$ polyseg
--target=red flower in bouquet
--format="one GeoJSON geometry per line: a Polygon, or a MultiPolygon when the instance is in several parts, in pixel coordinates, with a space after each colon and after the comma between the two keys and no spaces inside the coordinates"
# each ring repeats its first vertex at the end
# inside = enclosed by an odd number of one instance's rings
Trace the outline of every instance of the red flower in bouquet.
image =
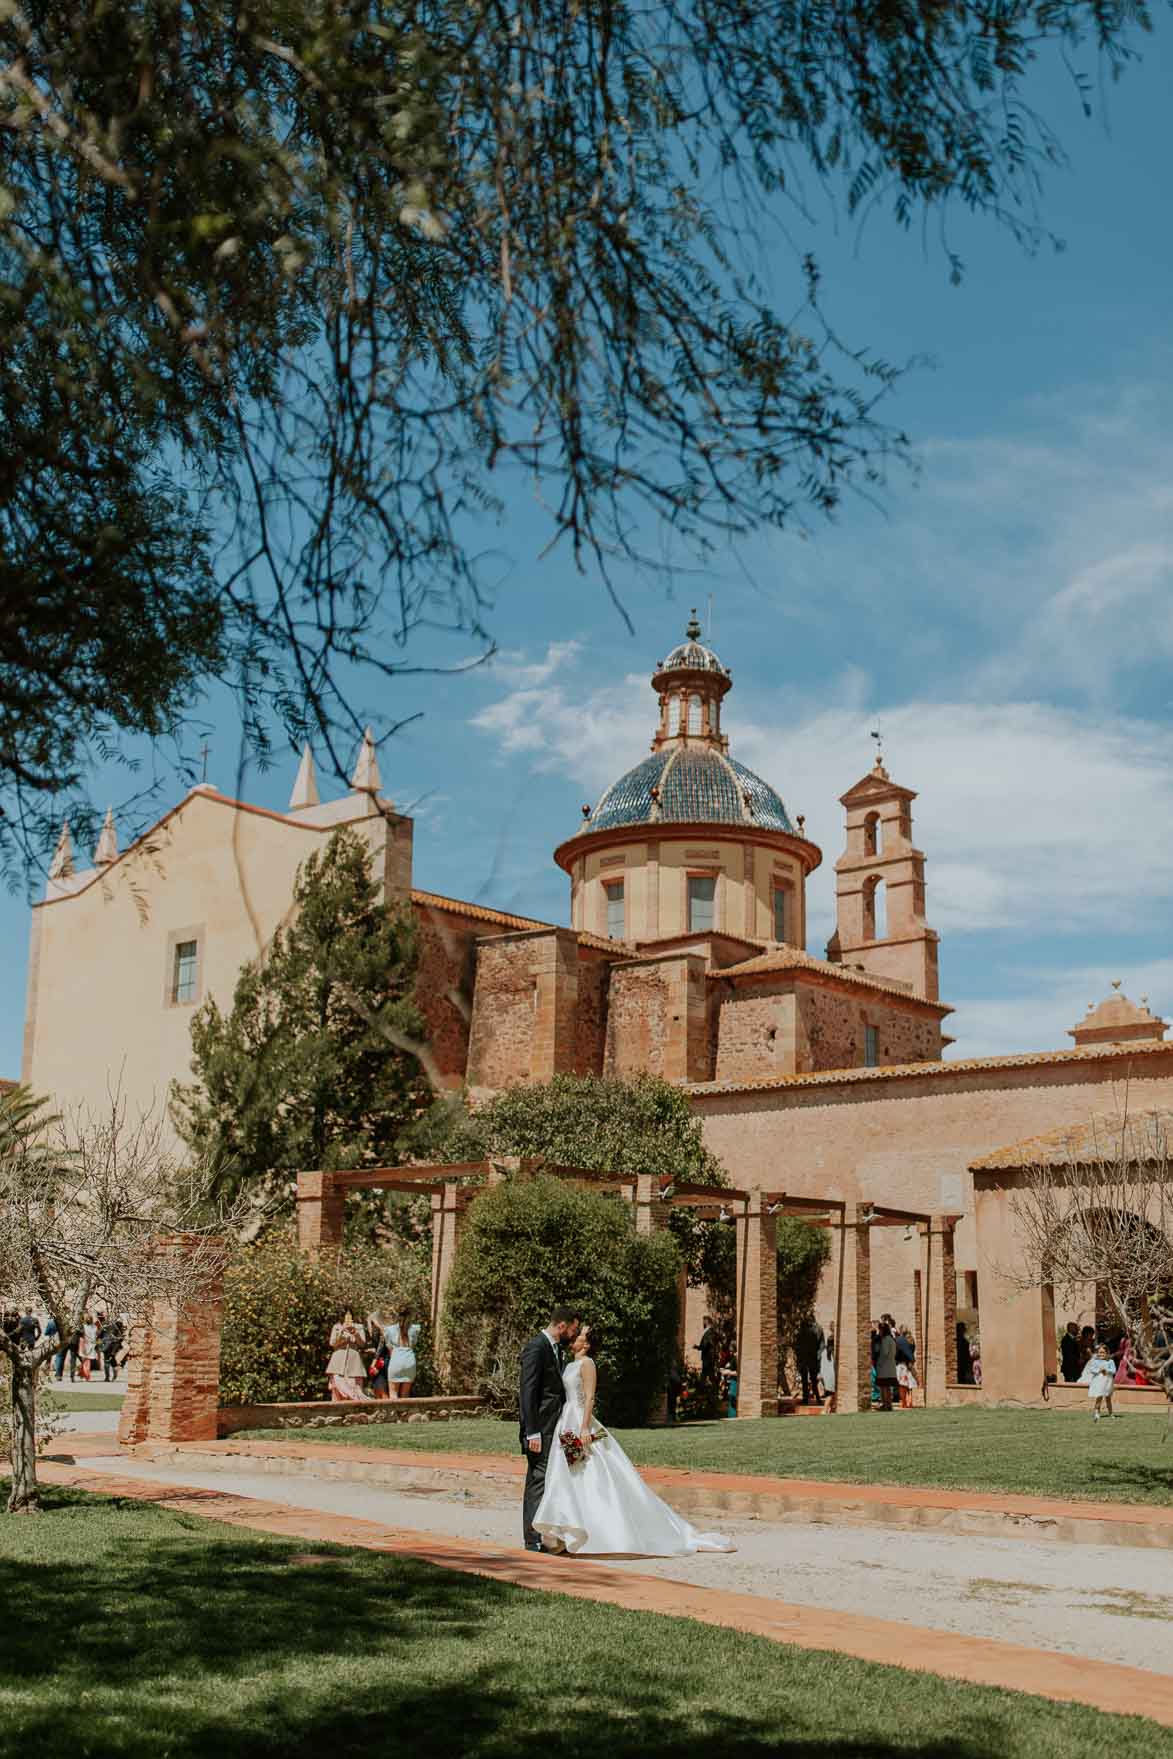
{"type": "Polygon", "coordinates": [[[579,1434],[569,1430],[560,1434],[559,1441],[568,1464],[572,1468],[582,1463],[586,1456],[587,1449],[579,1434]]]}

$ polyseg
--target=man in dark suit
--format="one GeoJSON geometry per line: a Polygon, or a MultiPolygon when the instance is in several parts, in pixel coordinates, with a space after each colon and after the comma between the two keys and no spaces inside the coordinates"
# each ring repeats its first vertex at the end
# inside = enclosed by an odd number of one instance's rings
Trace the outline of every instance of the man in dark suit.
{"type": "Polygon", "coordinates": [[[547,1466],[565,1398],[562,1378],[565,1345],[577,1335],[581,1318],[572,1306],[555,1307],[547,1328],[529,1340],[520,1355],[520,1445],[527,1465],[523,1503],[523,1533],[526,1550],[542,1551],[541,1541],[532,1523],[543,1493],[547,1466]]]}

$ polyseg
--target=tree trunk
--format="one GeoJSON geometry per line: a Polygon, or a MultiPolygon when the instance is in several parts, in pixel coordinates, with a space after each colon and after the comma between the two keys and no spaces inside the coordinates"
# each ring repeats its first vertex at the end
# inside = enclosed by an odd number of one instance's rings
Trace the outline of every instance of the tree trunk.
{"type": "Polygon", "coordinates": [[[36,1477],[36,1371],[28,1368],[21,1361],[10,1358],[12,1401],[11,1465],[12,1469],[11,1491],[7,1507],[9,1513],[40,1513],[39,1492],[36,1477]]]}

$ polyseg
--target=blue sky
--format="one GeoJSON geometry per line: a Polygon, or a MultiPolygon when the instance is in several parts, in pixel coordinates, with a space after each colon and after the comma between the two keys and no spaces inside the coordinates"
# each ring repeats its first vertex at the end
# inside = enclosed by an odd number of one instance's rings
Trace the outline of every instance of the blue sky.
{"type": "MultiPolygon", "coordinates": [[[[1062,136],[1072,163],[1047,181],[1043,215],[1067,249],[1030,258],[991,226],[955,216],[951,237],[968,264],[963,286],[953,289],[940,247],[875,215],[864,230],[816,202],[812,222],[761,244],[763,267],[784,310],[796,303],[795,250],[815,249],[824,270],[825,306],[843,337],[893,360],[931,357],[902,380],[887,415],[916,441],[917,473],[895,468],[878,504],[850,496],[833,524],[755,538],[699,567],[683,556],[670,580],[618,579],[636,633],[629,635],[597,578],[577,576],[567,555],[542,555],[549,533],[528,491],[511,494],[491,627],[502,652],[494,663],[464,677],[405,679],[363,708],[388,720],[421,712],[382,752],[384,783],[399,806],[416,814],[416,884],[558,921],[567,917],[567,885],[549,852],[580,821],[579,807],[645,753],[653,725],[652,663],[680,636],[691,604],[712,608],[712,641],[735,677],[725,716],[734,754],[772,781],[825,853],[811,886],[810,950],[820,952],[831,927],[832,865],[842,846],[840,794],[871,765],[870,727],[881,721],[890,773],[918,792],[915,833],[928,858],[928,919],[941,932],[941,994],[956,1005],[954,1056],[1061,1047],[1067,1030],[1116,977],[1168,1016],[1173,1010],[1173,244],[1168,183],[1173,37],[1164,15],[1141,64],[1103,94],[1105,115],[1086,122],[1066,81],[1041,78],[1034,94],[1062,136]]],[[[0,1074],[18,1071],[28,913],[24,898],[1,897],[0,924],[7,974],[0,992],[0,1074]]],[[[239,745],[229,710],[215,703],[209,780],[232,791],[239,745]]],[[[296,765],[294,756],[245,783],[248,798],[283,807],[296,765]]]]}

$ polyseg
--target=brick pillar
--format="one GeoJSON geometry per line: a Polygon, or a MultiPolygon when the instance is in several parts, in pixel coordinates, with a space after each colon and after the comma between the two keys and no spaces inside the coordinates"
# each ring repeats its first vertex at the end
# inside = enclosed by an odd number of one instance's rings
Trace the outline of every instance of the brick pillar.
{"type": "Polygon", "coordinates": [[[466,1206],[462,1189],[455,1181],[446,1181],[441,1192],[433,1193],[431,1198],[433,1239],[432,1253],[431,1305],[430,1318],[437,1366],[442,1380],[447,1383],[452,1371],[452,1361],[444,1326],[447,1289],[462,1231],[466,1206]]]}
{"type": "Polygon", "coordinates": [[[920,1376],[926,1404],[945,1404],[945,1387],[957,1381],[956,1336],[956,1278],[954,1252],[954,1224],[950,1217],[934,1215],[922,1230],[923,1276],[925,1315],[919,1358],[920,1376]]]}
{"type": "Polygon", "coordinates": [[[663,970],[667,994],[667,1019],[664,1024],[662,1073],[668,1081],[703,1081],[709,1079],[712,1072],[709,1067],[709,989],[705,959],[701,955],[689,954],[664,962],[663,970]]]}
{"type": "Polygon", "coordinates": [[[777,1416],[777,1256],[775,1219],[766,1213],[760,1189],[753,1189],[737,1223],[738,1375],[738,1416],[746,1418],[777,1416]]]}
{"type": "MultiPolygon", "coordinates": [[[[210,1279],[197,1299],[179,1305],[161,1299],[152,1303],[143,1320],[131,1328],[132,1359],[128,1375],[128,1388],[119,1423],[119,1441],[126,1445],[141,1441],[191,1441],[216,1439],[219,1398],[220,1343],[223,1300],[222,1276],[210,1279]]],[[[159,1242],[159,1250],[179,1254],[185,1250],[182,1236],[159,1242]]]]}
{"type": "Polygon", "coordinates": [[[331,1174],[318,1171],[300,1171],[297,1176],[296,1198],[299,1248],[315,1257],[328,1253],[336,1253],[342,1246],[345,1200],[344,1191],[335,1191],[331,1174]]]}
{"type": "Polygon", "coordinates": [[[871,1404],[870,1374],[871,1368],[870,1338],[871,1334],[870,1226],[863,1218],[863,1205],[847,1204],[840,1239],[840,1279],[837,1299],[835,1412],[867,1411],[871,1404]]]}

